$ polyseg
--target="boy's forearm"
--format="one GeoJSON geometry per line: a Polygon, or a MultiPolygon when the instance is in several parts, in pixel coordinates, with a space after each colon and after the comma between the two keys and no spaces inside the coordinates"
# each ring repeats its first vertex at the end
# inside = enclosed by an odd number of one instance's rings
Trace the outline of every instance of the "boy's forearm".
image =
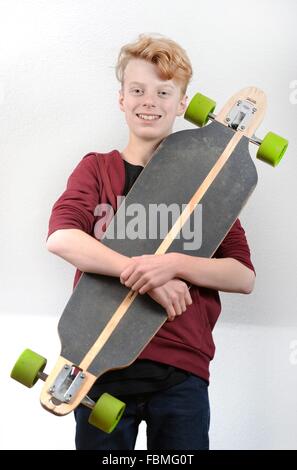
{"type": "Polygon", "coordinates": [[[77,229],[63,229],[55,232],[47,239],[47,247],[49,251],[61,257],[83,272],[87,272],[113,276],[118,277],[128,264],[130,258],[114,251],[104,245],[99,241],[82,231],[77,229]]]}
{"type": "Polygon", "coordinates": [[[178,254],[177,265],[177,276],[195,285],[210,288],[221,291],[243,293],[247,294],[253,291],[255,277],[254,272],[235,259],[229,258],[218,259],[214,258],[211,259],[191,256],[182,254],[178,254]]]}

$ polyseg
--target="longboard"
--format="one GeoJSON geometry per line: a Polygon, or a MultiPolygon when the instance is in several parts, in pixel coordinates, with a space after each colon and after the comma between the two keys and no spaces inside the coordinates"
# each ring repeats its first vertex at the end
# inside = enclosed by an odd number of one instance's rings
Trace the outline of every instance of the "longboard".
{"type": "MultiPolygon", "coordinates": [[[[251,140],[259,145],[258,157],[276,166],[286,149],[287,141],[274,134],[261,143],[254,135],[264,116],[266,109],[266,95],[254,86],[242,90],[230,98],[216,117],[213,113],[212,101],[199,94],[195,96],[190,104],[185,117],[195,124],[202,125],[210,118],[213,122],[200,128],[183,130],[169,135],[160,145],[137,179],[106,230],[101,242],[112,249],[129,257],[152,253],[181,252],[200,257],[212,257],[234,223],[254,190],[258,181],[256,168],[251,158],[248,147],[251,140]],[[175,215],[167,219],[168,228],[164,236],[159,229],[153,238],[148,236],[149,219],[145,238],[130,238],[123,235],[127,226],[127,209],[133,204],[142,207],[145,214],[150,214],[150,207],[176,207],[175,215]],[[190,244],[184,234],[192,233],[191,227],[200,220],[200,244],[191,250],[184,248],[190,244]],[[117,238],[113,236],[115,232],[123,234],[117,238]]],[[[132,364],[168,318],[164,309],[147,295],[140,295],[121,284],[119,279],[107,276],[84,273],[67,304],[59,321],[58,330],[61,343],[61,352],[57,362],[49,375],[43,377],[46,381],[41,394],[41,405],[55,415],[64,415],[72,411],[81,403],[87,404],[85,397],[96,380],[107,371],[126,367],[132,364]]]]}

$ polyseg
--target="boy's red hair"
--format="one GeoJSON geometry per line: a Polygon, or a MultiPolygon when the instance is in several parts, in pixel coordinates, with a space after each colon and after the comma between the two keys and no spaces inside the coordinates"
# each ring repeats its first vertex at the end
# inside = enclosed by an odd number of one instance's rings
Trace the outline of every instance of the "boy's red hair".
{"type": "Polygon", "coordinates": [[[135,58],[143,59],[156,65],[159,70],[161,79],[166,80],[172,79],[180,84],[182,96],[186,93],[187,87],[192,76],[192,67],[186,52],[181,46],[171,39],[158,35],[152,35],[140,34],[136,42],[130,43],[123,46],[120,51],[116,67],[116,76],[123,86],[124,82],[124,75],[125,69],[130,59],[135,58]]]}

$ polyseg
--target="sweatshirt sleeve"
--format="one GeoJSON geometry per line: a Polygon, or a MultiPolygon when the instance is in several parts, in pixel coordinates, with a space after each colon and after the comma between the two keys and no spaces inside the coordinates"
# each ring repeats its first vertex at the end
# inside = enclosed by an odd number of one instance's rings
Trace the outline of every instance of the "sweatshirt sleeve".
{"type": "Polygon", "coordinates": [[[87,154],[76,167],[68,179],[66,189],[55,203],[52,209],[50,218],[47,238],[54,232],[59,229],[75,228],[82,230],[90,235],[93,228],[95,216],[94,213],[96,207],[100,201],[100,179],[96,170],[97,166],[96,158],[96,154],[87,154]]]}
{"type": "Polygon", "coordinates": [[[232,258],[237,260],[243,264],[247,267],[255,272],[255,269],[251,261],[251,256],[250,251],[243,227],[242,227],[239,219],[237,219],[222,242],[213,256],[216,258],[232,258]]]}

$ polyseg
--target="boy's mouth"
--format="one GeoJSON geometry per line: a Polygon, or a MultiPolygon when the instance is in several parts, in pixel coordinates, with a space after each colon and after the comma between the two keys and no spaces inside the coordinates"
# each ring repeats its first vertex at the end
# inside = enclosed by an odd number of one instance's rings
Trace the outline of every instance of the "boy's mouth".
{"type": "Polygon", "coordinates": [[[153,114],[148,114],[138,113],[136,114],[139,119],[146,121],[153,121],[157,120],[161,118],[161,115],[153,114]]]}

